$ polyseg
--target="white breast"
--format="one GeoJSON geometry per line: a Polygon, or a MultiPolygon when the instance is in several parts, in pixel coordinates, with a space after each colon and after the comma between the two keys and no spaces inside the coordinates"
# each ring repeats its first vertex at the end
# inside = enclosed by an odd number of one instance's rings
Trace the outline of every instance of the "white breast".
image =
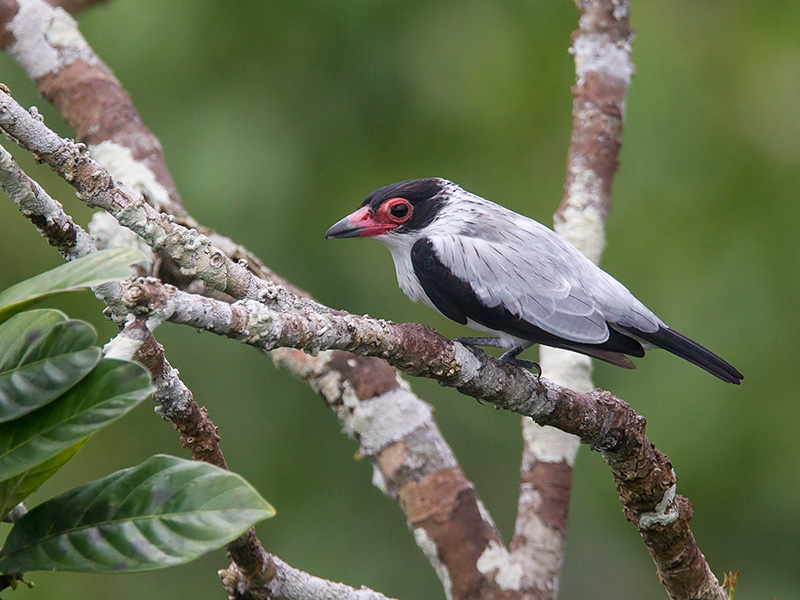
{"type": "Polygon", "coordinates": [[[426,295],[415,273],[411,260],[411,249],[414,244],[421,236],[407,235],[385,235],[375,236],[375,239],[387,246],[391,253],[395,267],[398,284],[404,293],[413,301],[420,299],[428,306],[439,312],[426,295]]]}

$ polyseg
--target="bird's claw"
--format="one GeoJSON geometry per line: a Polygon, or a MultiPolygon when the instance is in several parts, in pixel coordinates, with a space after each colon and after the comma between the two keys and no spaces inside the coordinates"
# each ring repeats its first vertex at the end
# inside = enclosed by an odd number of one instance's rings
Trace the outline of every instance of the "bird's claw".
{"type": "Polygon", "coordinates": [[[534,375],[538,380],[542,373],[540,365],[534,361],[522,359],[511,357],[511,358],[504,360],[501,357],[501,362],[519,367],[530,370],[535,371],[534,375]]]}
{"type": "Polygon", "coordinates": [[[473,353],[473,354],[480,362],[480,369],[482,369],[488,364],[488,357],[483,349],[475,345],[472,338],[459,337],[453,340],[460,343],[473,353]]]}
{"type": "Polygon", "coordinates": [[[534,361],[517,358],[517,355],[526,348],[521,346],[517,346],[506,352],[499,358],[500,362],[535,371],[535,377],[538,379],[541,375],[542,371],[540,365],[534,361]]]}

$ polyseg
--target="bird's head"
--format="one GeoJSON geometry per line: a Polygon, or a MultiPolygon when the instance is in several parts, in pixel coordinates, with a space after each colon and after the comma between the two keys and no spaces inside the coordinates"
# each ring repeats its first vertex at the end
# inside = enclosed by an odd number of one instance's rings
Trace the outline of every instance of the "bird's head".
{"type": "Polygon", "coordinates": [[[427,178],[400,182],[382,187],[369,194],[359,209],[334,224],[326,233],[325,238],[370,237],[419,231],[432,222],[447,199],[447,190],[451,183],[439,178],[427,178]]]}

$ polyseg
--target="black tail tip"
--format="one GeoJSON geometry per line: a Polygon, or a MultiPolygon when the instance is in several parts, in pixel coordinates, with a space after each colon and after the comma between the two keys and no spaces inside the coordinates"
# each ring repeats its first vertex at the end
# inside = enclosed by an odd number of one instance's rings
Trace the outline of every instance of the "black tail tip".
{"type": "Polygon", "coordinates": [[[631,328],[625,328],[637,337],[656,346],[660,347],[698,366],[724,382],[739,385],[744,377],[738,370],[729,363],[706,348],[680,333],[666,326],[662,326],[656,332],[644,332],[631,328]]]}
{"type": "Polygon", "coordinates": [[[725,382],[737,385],[741,384],[744,378],[744,376],[736,369],[732,365],[728,364],[726,366],[730,368],[725,369],[722,373],[711,372],[716,376],[725,382]]]}

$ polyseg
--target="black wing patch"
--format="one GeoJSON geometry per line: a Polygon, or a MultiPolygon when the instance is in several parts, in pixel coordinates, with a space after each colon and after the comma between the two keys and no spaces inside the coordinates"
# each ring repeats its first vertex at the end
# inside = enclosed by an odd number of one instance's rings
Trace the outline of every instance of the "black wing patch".
{"type": "Polygon", "coordinates": [[[588,344],[575,342],[550,333],[533,324],[528,322],[513,314],[502,305],[488,307],[481,302],[470,285],[456,276],[439,260],[430,239],[422,238],[413,245],[411,252],[411,259],[414,271],[425,293],[440,312],[447,317],[461,324],[466,324],[469,319],[487,328],[502,332],[531,342],[564,349],[572,350],[607,360],[594,351],[620,353],[640,357],[644,356],[644,349],[638,341],[621,333],[613,328],[609,328],[610,338],[601,344],[588,344]]]}

